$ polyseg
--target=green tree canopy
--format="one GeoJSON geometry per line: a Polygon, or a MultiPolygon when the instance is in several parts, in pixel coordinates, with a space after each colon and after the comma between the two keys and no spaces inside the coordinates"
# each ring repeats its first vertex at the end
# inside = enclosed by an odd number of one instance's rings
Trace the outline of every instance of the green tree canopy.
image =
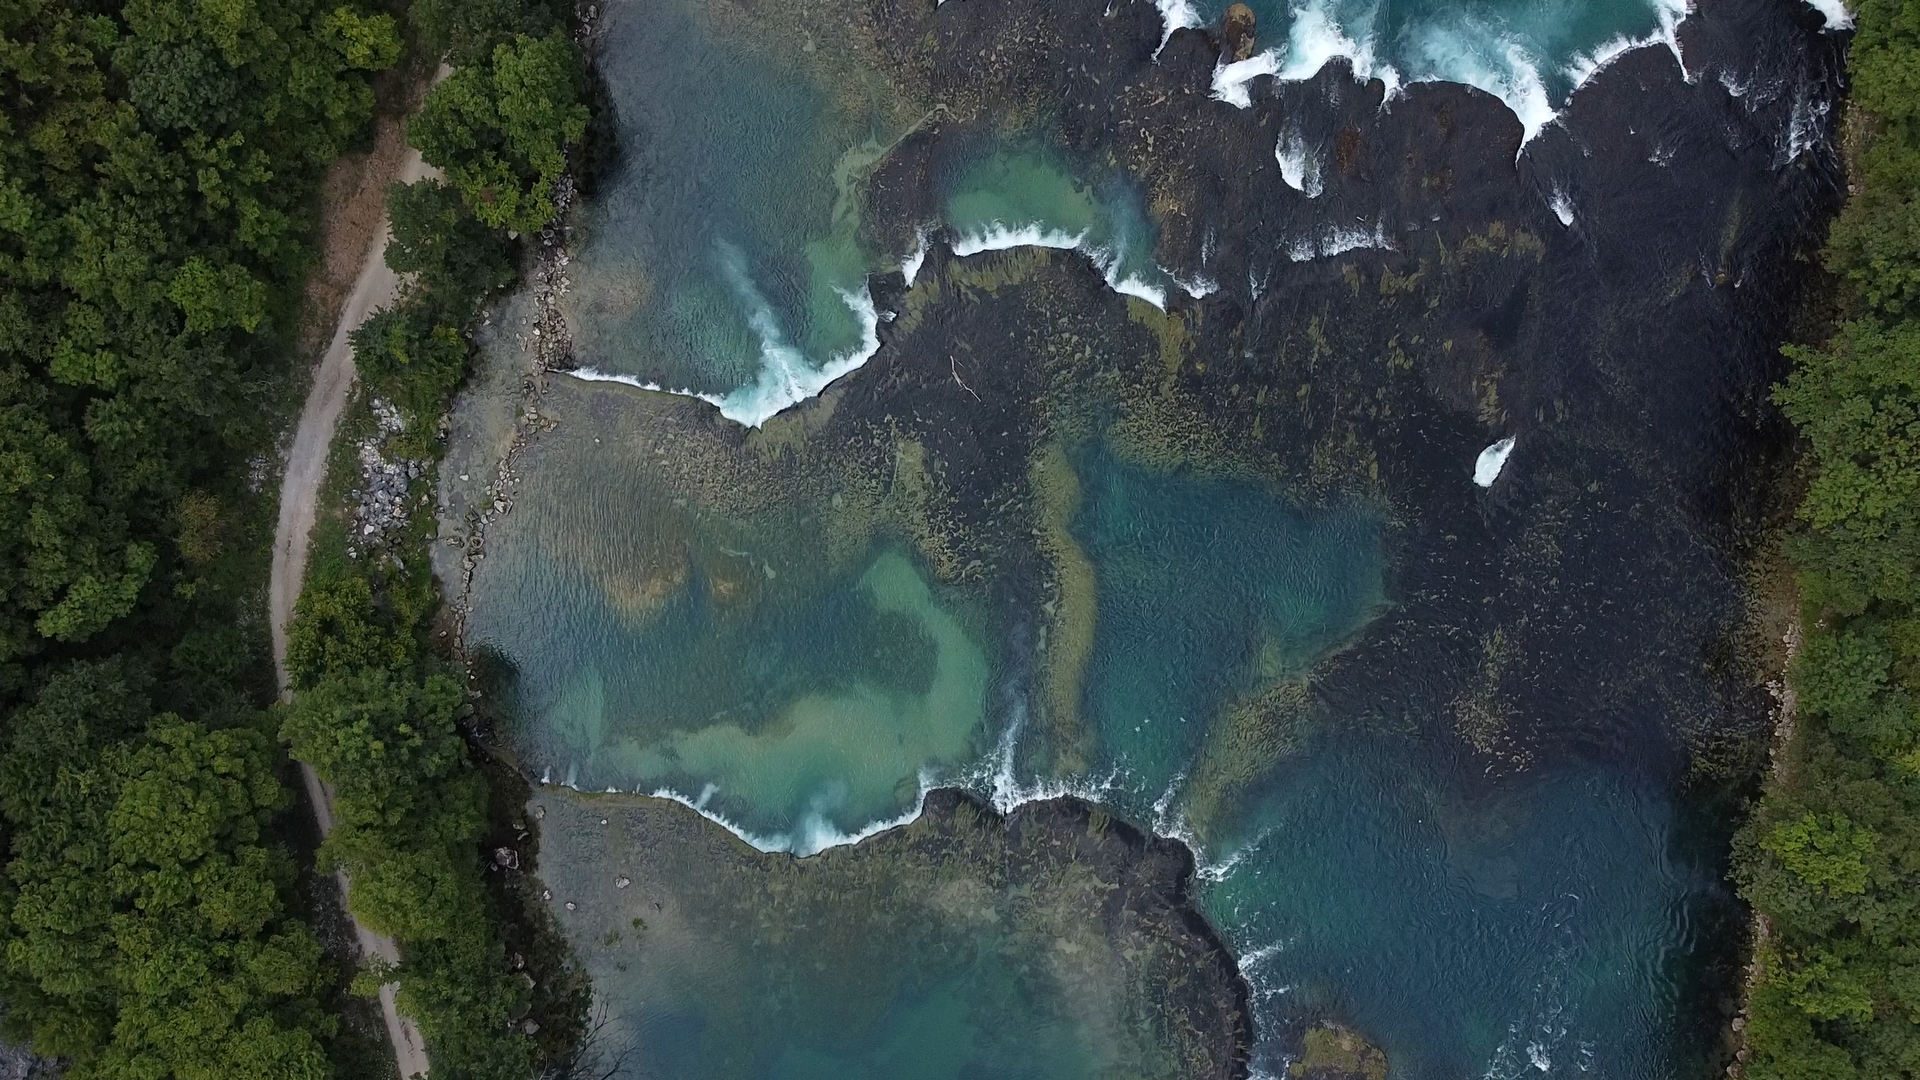
{"type": "Polygon", "coordinates": [[[0,803],[17,829],[8,877],[15,891],[4,924],[6,998],[40,1050],[71,1057],[78,1079],[329,1077],[332,1071],[319,1040],[333,1028],[316,1001],[325,979],[317,940],[288,916],[281,899],[293,876],[292,862],[263,841],[263,828],[288,798],[274,775],[273,741],[258,727],[211,728],[167,713],[148,718],[140,681],[117,662],[71,666],[49,682],[36,703],[17,716],[0,779],[0,803]]]}
{"type": "Polygon", "coordinates": [[[537,39],[523,34],[496,45],[487,60],[460,68],[433,89],[418,116],[409,124],[409,137],[428,162],[441,168],[478,218],[489,226],[528,232],[542,228],[554,215],[553,186],[565,169],[565,147],[583,137],[590,116],[583,100],[584,75],[574,49],[563,34],[556,32],[537,39]]]}

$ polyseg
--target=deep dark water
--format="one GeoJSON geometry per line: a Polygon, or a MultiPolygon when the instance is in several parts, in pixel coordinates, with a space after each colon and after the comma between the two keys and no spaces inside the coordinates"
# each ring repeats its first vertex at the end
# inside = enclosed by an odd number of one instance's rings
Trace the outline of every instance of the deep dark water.
{"type": "MultiPolygon", "coordinates": [[[[942,5],[817,2],[766,15],[771,24],[843,28],[854,58],[788,59],[744,33],[725,42],[834,95],[856,67],[900,89],[905,127],[860,112],[876,137],[839,203],[815,190],[794,202],[810,247],[781,249],[771,224],[733,247],[787,343],[839,341],[839,300],[816,301],[836,265],[891,266],[929,240],[916,276],[873,274],[879,351],[817,398],[749,433],[696,401],[560,379],[542,403],[562,425],[527,453],[530,485],[476,577],[473,635],[520,669],[525,748],[536,769],[589,790],[670,788],[760,839],[805,849],[911,810],[927,783],[956,783],[1001,801],[1066,789],[1192,842],[1203,858],[1198,901],[1243,963],[1258,1035],[1248,1066],[1278,1071],[1308,1024],[1337,1019],[1385,1049],[1395,1077],[1566,1075],[1667,1078],[1713,1072],[1744,920],[1724,881],[1724,848],[1771,709],[1749,655],[1746,571],[1786,435],[1767,402],[1785,322],[1838,187],[1828,136],[1841,49],[1809,8],[1754,0],[1703,2],[1678,31],[1685,73],[1665,46],[1629,51],[1588,82],[1534,140],[1498,99],[1461,85],[1356,83],[1339,60],[1303,82],[1253,81],[1246,110],[1210,98],[1218,46],[1200,30],[1162,37],[1159,12],[1145,3],[952,0],[942,5]],[[1116,274],[1080,253],[1022,248],[955,257],[978,223],[951,220],[958,206],[1032,207],[1033,225],[1131,238],[1123,268],[1165,288],[1165,312],[1112,289],[1116,274]],[[1516,446],[1491,488],[1472,483],[1476,455],[1507,436],[1516,446]],[[1316,163],[1313,197],[1282,176],[1281,143],[1316,163]]],[[[629,142],[601,184],[609,212],[583,225],[580,362],[646,379],[680,378],[700,351],[665,348],[729,301],[723,272],[646,266],[624,223],[669,139],[629,142]],[[676,274],[698,298],[653,316],[676,274]]],[[[612,951],[575,937],[604,994],[642,1031],[664,1014],[625,990],[612,951]]],[[[996,974],[952,1002],[955,1032],[1008,1008],[996,974]]],[[[876,1047],[938,1012],[926,997],[877,996],[860,1007],[919,1019],[873,1028],[876,1047]]],[[[802,1044],[809,1014],[800,991],[764,1021],[802,1044]]],[[[762,1009],[718,991],[675,1023],[762,1009]]],[[[754,358],[749,340],[703,376],[722,389],[754,358]]],[[[677,220],[670,248],[698,261],[705,223],[677,220]]],[[[550,880],[606,868],[584,852],[543,863],[550,880]]],[[[760,200],[779,199],[764,145],[749,162],[760,200]]],[[[857,130],[822,138],[821,162],[860,149],[857,130]]],[[[1047,1060],[1091,1061],[1073,1027],[1047,1060]]]]}

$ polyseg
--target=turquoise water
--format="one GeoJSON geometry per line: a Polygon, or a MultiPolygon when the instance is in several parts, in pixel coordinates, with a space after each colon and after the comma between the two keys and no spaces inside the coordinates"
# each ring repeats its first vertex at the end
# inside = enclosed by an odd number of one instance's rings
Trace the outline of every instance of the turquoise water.
{"type": "Polygon", "coordinates": [[[978,153],[939,182],[944,220],[956,235],[956,254],[1028,245],[1077,249],[1098,265],[1111,286],[1164,307],[1169,289],[1180,287],[1152,258],[1158,232],[1146,215],[1139,192],[1117,175],[1096,181],[1080,174],[1042,135],[1002,140],[978,153]]]}
{"type": "MultiPolygon", "coordinates": [[[[723,595],[729,583],[706,576],[701,566],[640,625],[614,605],[601,582],[534,571],[514,584],[567,611],[561,619],[489,622],[477,638],[517,659],[540,657],[539,665],[522,665],[521,702],[546,776],[585,789],[678,793],[773,844],[813,849],[845,832],[905,813],[917,804],[923,769],[953,769],[975,758],[987,681],[987,658],[965,628],[934,597],[915,564],[896,548],[882,548],[857,572],[815,588],[736,605],[723,595]]],[[[503,563],[503,574],[518,575],[533,568],[503,563]]]]}
{"type": "Polygon", "coordinates": [[[864,281],[884,263],[856,241],[859,219],[848,185],[907,125],[897,113],[903,105],[879,80],[825,89],[808,68],[838,49],[825,27],[801,54],[797,31],[725,6],[660,0],[605,4],[599,63],[619,126],[620,155],[583,215],[575,265],[576,351],[587,366],[712,395],[741,418],[760,417],[818,389],[817,371],[844,366],[868,352],[872,315],[864,281]]]}
{"type": "MultiPolygon", "coordinates": [[[[560,902],[556,916],[573,939],[595,943],[583,958],[601,998],[616,1002],[604,1046],[631,1049],[625,1075],[693,1080],[976,1080],[1089,1080],[1120,1075],[1142,1080],[1206,1080],[1223,1075],[1200,1032],[1216,1033],[1224,1014],[1206,1005],[1230,977],[1216,965],[1203,976],[1193,970],[1195,939],[1172,945],[1130,930],[1129,919],[1100,916],[1101,903],[1122,880],[1115,872],[1125,841],[1095,837],[1081,821],[1009,830],[965,804],[867,842],[798,861],[753,852],[674,804],[548,791],[535,797],[543,834],[541,873],[560,902]],[[1110,856],[1088,870],[1048,854],[1061,841],[1110,856]]],[[[1159,912],[1150,898],[1134,894],[1150,918],[1159,912]]]]}
{"type": "MultiPolygon", "coordinates": [[[[910,237],[898,238],[899,250],[877,250],[862,230],[858,191],[890,147],[938,114],[861,67],[866,58],[823,23],[804,29],[831,3],[790,12],[790,25],[680,0],[605,5],[599,64],[611,96],[621,153],[580,215],[568,305],[576,358],[592,374],[705,396],[738,422],[756,425],[864,362],[874,349],[877,319],[866,279],[914,258],[910,237]]],[[[1135,193],[1117,176],[1084,177],[1038,133],[1016,131],[938,179],[943,205],[921,231],[947,223],[972,250],[1030,243],[1082,248],[1119,287],[1161,303],[1174,281],[1151,260],[1156,234],[1135,193]]]]}
{"type": "MultiPolygon", "coordinates": [[[[784,21],[680,0],[605,4],[599,60],[619,128],[620,157],[581,216],[571,298],[576,354],[583,368],[607,376],[706,396],[739,422],[756,424],[862,363],[877,344],[867,275],[898,267],[911,251],[875,250],[861,232],[858,188],[889,148],[935,114],[864,66],[873,59],[835,33],[833,3],[792,9],[784,21]]],[[[1531,134],[1547,122],[1585,72],[1626,44],[1667,37],[1684,10],[1676,0],[1468,0],[1447,4],[1348,0],[1258,0],[1260,44],[1283,77],[1307,77],[1332,55],[1355,57],[1358,69],[1391,82],[1443,80],[1473,84],[1507,101],[1531,134]]],[[[1134,193],[1115,178],[1083,175],[1047,152],[1045,137],[1028,131],[942,180],[944,217],[968,251],[1024,243],[1080,247],[1100,264],[1114,286],[1160,304],[1180,285],[1151,259],[1155,230],[1134,193]]],[[[1225,5],[1210,0],[1198,8],[1165,3],[1176,19],[1217,21],[1225,5]]],[[[1211,283],[1195,280],[1187,291],[1206,292],[1211,283]]]]}
{"type": "Polygon", "coordinates": [[[1083,704],[1101,739],[1094,775],[1118,768],[1134,791],[1156,798],[1193,769],[1208,734],[1236,702],[1256,698],[1275,683],[1303,675],[1320,656],[1360,628],[1383,604],[1380,522],[1362,508],[1305,513],[1255,484],[1165,475],[1118,461],[1110,454],[1091,449],[1077,456],[1084,501],[1074,527],[1096,569],[1099,599],[1093,655],[1083,704]]]}
{"type": "Polygon", "coordinates": [[[573,393],[549,395],[543,406],[563,423],[528,458],[534,481],[490,532],[487,556],[475,575],[470,641],[509,660],[517,740],[537,776],[587,790],[672,791],[775,845],[811,850],[852,830],[909,812],[917,805],[924,770],[955,771],[974,761],[991,737],[982,727],[991,664],[977,612],[966,596],[932,586],[921,563],[897,539],[860,534],[835,547],[818,519],[786,507],[762,513],[726,512],[676,488],[644,414],[594,408],[628,401],[629,391],[572,383],[573,393]]]}
{"type": "MultiPolygon", "coordinates": [[[[1080,496],[1069,530],[1095,572],[1094,634],[1081,688],[1081,767],[1035,752],[1057,733],[1031,706],[1045,694],[1000,625],[963,594],[933,589],[910,551],[882,540],[835,572],[805,573],[818,549],[762,522],[720,519],[616,479],[582,446],[618,443],[620,421],[562,420],[569,439],[524,463],[534,477],[594,462],[587,479],[558,482],[503,521],[477,588],[473,636],[515,661],[530,763],[585,791],[671,789],[765,847],[813,851],[911,810],[926,782],[960,782],[1011,805],[1026,793],[1075,790],[1190,839],[1202,858],[1201,902],[1241,957],[1269,1031],[1291,1018],[1336,1017],[1387,1051],[1396,1077],[1675,1076],[1694,1060],[1684,968],[1700,934],[1689,913],[1718,891],[1717,872],[1674,856],[1675,811],[1662,787],[1608,765],[1567,759],[1498,777],[1426,714],[1387,724],[1315,705],[1314,680],[1391,607],[1384,523],[1362,505],[1304,508],[1257,483],[1131,464],[1098,442],[1068,452],[1080,496]]],[[[1051,1080],[1114,1075],[1115,1049],[1060,1015],[1060,986],[1004,962],[1039,946],[994,932],[967,945],[861,951],[949,918],[885,899],[938,878],[932,864],[869,863],[888,885],[850,879],[812,892],[789,885],[706,882],[702,867],[725,846],[677,833],[582,851],[550,822],[542,875],[569,902],[619,872],[658,881],[663,894],[722,889],[702,927],[678,929],[643,909],[649,944],[612,944],[608,928],[579,930],[602,999],[648,1050],[657,1075],[722,1078],[983,1076],[1051,1080]],[[869,944],[858,949],[812,940],[830,924],[869,944]],[[775,951],[721,949],[746,934],[775,951]]],[[[620,931],[626,911],[593,915],[620,931]]]]}

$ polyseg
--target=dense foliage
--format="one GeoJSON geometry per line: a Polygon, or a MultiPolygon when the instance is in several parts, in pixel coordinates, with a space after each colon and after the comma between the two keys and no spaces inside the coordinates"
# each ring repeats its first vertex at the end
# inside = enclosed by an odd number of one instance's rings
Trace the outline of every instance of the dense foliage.
{"type": "MultiPolygon", "coordinates": [[[[509,964],[479,861],[488,792],[454,723],[465,696],[424,644],[434,590],[420,574],[335,574],[307,590],[289,658],[305,692],[278,717],[259,609],[271,508],[261,494],[280,403],[299,381],[290,346],[321,172],[366,128],[374,102],[367,73],[396,63],[402,27],[373,0],[0,0],[0,595],[0,827],[8,857],[0,888],[0,995],[9,1032],[67,1060],[78,1080],[313,1080],[374,1070],[334,1015],[341,980],[301,918],[280,736],[336,783],[341,824],[321,856],[354,872],[356,910],[404,942],[402,1006],[421,1021],[439,1077],[526,1077],[543,1056],[523,1019],[531,993],[509,964]]],[[[583,129],[582,70],[553,8],[507,0],[469,4],[424,0],[410,16],[415,36],[457,68],[432,94],[413,137],[451,180],[395,192],[393,265],[414,277],[402,303],[372,323],[359,344],[367,381],[417,416],[436,416],[467,363],[466,329],[481,296],[512,278],[506,230],[542,224],[568,141],[583,129]]]]}
{"type": "Polygon", "coordinates": [[[1767,920],[1747,1022],[1748,1075],[1756,1080],[1825,1080],[1920,1076],[1920,0],[1862,0],[1852,54],[1854,117],[1866,140],[1853,162],[1852,193],[1831,234],[1826,263],[1844,284],[1843,317],[1826,345],[1789,350],[1796,367],[1776,398],[1806,440],[1809,486],[1798,513],[1804,529],[1788,543],[1806,604],[1805,639],[1788,676],[1797,696],[1797,728],[1781,772],[1736,842],[1736,872],[1744,894],[1767,920]]]}
{"type": "Polygon", "coordinates": [[[356,364],[373,392],[402,406],[416,431],[428,429],[463,376],[469,352],[466,334],[482,297],[514,278],[507,245],[513,236],[542,228],[554,216],[554,186],[566,168],[566,146],[579,140],[586,131],[585,76],[578,52],[548,7],[523,0],[489,0],[471,5],[425,0],[413,9],[414,24],[424,40],[443,44],[455,69],[435,86],[408,129],[409,140],[445,178],[395,188],[389,203],[394,236],[387,262],[411,281],[400,301],[368,321],[355,337],[356,364]]]}
{"type": "Polygon", "coordinates": [[[0,392],[0,498],[0,659],[16,687],[25,676],[19,667],[56,643],[85,643],[145,603],[161,601],[179,556],[183,508],[258,439],[257,384],[276,376],[283,357],[273,302],[305,269],[309,202],[317,175],[371,115],[371,91],[356,70],[392,64],[400,48],[393,18],[322,0],[216,5],[177,0],[129,0],[125,5],[9,0],[0,9],[0,87],[0,392]]]}
{"type": "Polygon", "coordinates": [[[371,118],[374,99],[365,72],[391,65],[402,51],[396,19],[353,0],[217,4],[185,0],[0,0],[0,553],[0,814],[9,858],[0,885],[0,990],[11,1034],[71,1060],[74,1078],[318,1078],[334,1075],[342,1044],[325,1006],[339,986],[316,937],[293,913],[297,864],[274,829],[290,800],[278,777],[283,761],[264,710],[273,690],[257,608],[264,568],[261,499],[247,487],[249,459],[270,449],[276,396],[292,374],[288,334],[305,270],[318,178],[371,118]]]}
{"type": "Polygon", "coordinates": [[[437,1077],[525,1080],[545,1056],[526,1021],[535,1004],[531,988],[514,969],[501,934],[499,905],[486,889],[480,844],[487,825],[487,787],[456,721],[467,705],[462,685],[424,642],[431,606],[407,600],[432,591],[424,570],[388,562],[372,568],[341,560],[317,570],[301,600],[290,658],[298,690],[283,711],[282,736],[298,759],[311,763],[335,788],[335,827],[320,850],[323,866],[345,868],[351,880],[350,906],[362,923],[399,941],[403,959],[396,970],[370,970],[361,987],[369,992],[387,979],[398,979],[400,1007],[420,1024],[437,1077]]]}
{"type": "Polygon", "coordinates": [[[286,854],[262,842],[263,828],[288,797],[274,776],[274,742],[258,722],[219,726],[152,712],[135,665],[118,660],[67,665],[42,686],[35,703],[14,716],[11,745],[0,769],[0,805],[15,828],[7,951],[9,1005],[32,1023],[37,1047],[74,1058],[74,1077],[327,1077],[333,1072],[321,1042],[334,1028],[317,1001],[326,981],[318,942],[305,926],[287,916],[282,898],[295,870],[286,854]]]}
{"type": "MultiPolygon", "coordinates": [[[[321,848],[322,864],[346,870],[355,917],[399,942],[402,959],[396,970],[367,972],[362,988],[397,979],[400,1007],[421,1025],[436,1077],[512,1080],[561,1069],[584,1017],[584,987],[576,980],[543,971],[537,980],[507,948],[506,899],[489,891],[482,854],[490,791],[457,721],[470,711],[462,684],[428,639],[438,599],[422,553],[430,523],[420,521],[390,555],[319,560],[310,571],[289,636],[288,664],[296,689],[280,731],[296,758],[311,764],[336,790],[336,827],[321,848]]],[[[396,303],[372,317],[355,335],[356,363],[367,390],[400,406],[407,428],[388,449],[419,458],[435,454],[433,433],[471,358],[468,332],[485,295],[512,281],[511,230],[538,230],[554,215],[553,186],[566,168],[565,148],[585,131],[584,76],[575,48],[549,10],[502,1],[471,6],[423,3],[412,14],[423,40],[442,45],[456,69],[435,86],[409,128],[409,138],[446,178],[393,188],[388,202],[393,235],[386,261],[408,281],[396,303]]]]}

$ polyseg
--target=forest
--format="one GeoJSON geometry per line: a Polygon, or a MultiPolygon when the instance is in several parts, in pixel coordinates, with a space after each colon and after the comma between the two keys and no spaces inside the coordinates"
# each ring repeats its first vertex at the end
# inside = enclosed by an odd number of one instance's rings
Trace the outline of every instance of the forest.
{"type": "Polygon", "coordinates": [[[541,1004],[509,959],[502,897],[483,880],[481,847],[493,795],[460,718],[467,698],[449,663],[424,641],[436,598],[423,576],[341,573],[311,581],[293,627],[294,700],[277,705],[264,602],[280,433],[309,376],[295,343],[326,166],[368,137],[378,73],[452,65],[409,127],[409,138],[447,179],[392,192],[393,263],[413,284],[358,340],[365,381],[416,416],[437,416],[468,362],[466,330],[486,294],[514,278],[514,232],[536,230],[553,214],[552,189],[586,123],[585,76],[564,9],[520,0],[419,0],[410,7],[329,0],[4,0],[0,19],[0,515],[0,832],[8,860],[0,880],[0,988],[5,1034],[91,1078],[319,1078],[392,1072],[383,1033],[343,1023],[344,1002],[392,977],[428,1039],[436,1079],[561,1073],[578,1023],[532,1024],[528,1015],[578,1016],[580,992],[541,1004]],[[317,853],[318,869],[348,868],[355,913],[403,942],[401,970],[354,973],[324,949],[310,811],[292,800],[290,754],[317,767],[337,788],[339,826],[317,853]]]}
{"type": "Polygon", "coordinates": [[[1794,369],[1775,399],[1800,432],[1806,487],[1786,551],[1798,577],[1803,637],[1788,676],[1795,701],[1793,733],[1758,808],[1736,839],[1734,872],[1742,893],[1761,915],[1745,1038],[1751,1080],[1833,1080],[1920,1075],[1920,0],[1860,0],[1851,50],[1851,101],[1843,139],[1850,194],[1829,235],[1824,262],[1839,286],[1839,309],[1826,342],[1788,348],[1794,369]]]}

